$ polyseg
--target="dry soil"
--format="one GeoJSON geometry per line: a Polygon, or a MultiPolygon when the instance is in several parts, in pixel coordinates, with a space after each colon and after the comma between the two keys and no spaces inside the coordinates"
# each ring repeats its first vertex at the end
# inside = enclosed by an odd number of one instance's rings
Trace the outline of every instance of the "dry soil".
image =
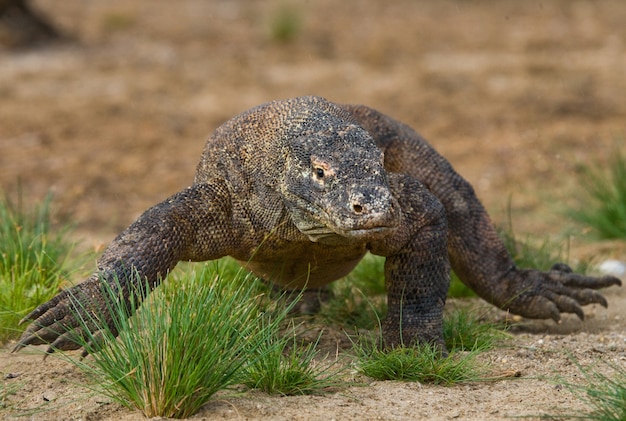
{"type": "MultiPolygon", "coordinates": [[[[516,232],[537,237],[571,235],[570,254],[573,259],[626,260],[624,242],[590,242],[584,238],[585,228],[575,226],[561,213],[566,206],[584,201],[578,177],[582,164],[602,167],[623,142],[626,126],[626,1],[589,1],[335,1],[153,0],[115,1],[43,0],[35,2],[73,41],[17,51],[0,50],[0,188],[14,195],[19,184],[28,206],[52,190],[60,214],[71,215],[82,248],[99,250],[149,206],[190,184],[206,136],[223,121],[252,106],[272,99],[314,94],[336,101],[368,104],[410,124],[432,142],[473,185],[497,224],[507,224],[509,207],[516,232]],[[272,34],[284,18],[294,26],[286,40],[272,34]]],[[[448,419],[481,420],[587,411],[586,405],[552,380],[559,376],[569,382],[579,382],[582,373],[572,360],[604,371],[606,362],[626,365],[626,294],[622,288],[607,289],[608,309],[590,305],[584,323],[568,315],[561,324],[524,321],[507,347],[485,354],[495,373],[521,372],[520,378],[448,387],[396,382],[375,382],[324,396],[272,397],[256,392],[239,396],[219,395],[192,419],[300,420],[389,419],[448,419]]],[[[10,343],[0,353],[0,374],[18,376],[3,379],[3,387],[20,384],[0,414],[9,420],[37,409],[28,419],[140,420],[141,416],[98,396],[89,395],[79,385],[87,381],[74,367],[52,357],[43,362],[38,351],[9,354],[10,343]]]]}

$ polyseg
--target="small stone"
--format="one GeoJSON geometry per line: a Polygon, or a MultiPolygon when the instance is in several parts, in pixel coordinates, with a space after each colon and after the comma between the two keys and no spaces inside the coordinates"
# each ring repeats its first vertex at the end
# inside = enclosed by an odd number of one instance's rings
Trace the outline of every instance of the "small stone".
{"type": "Polygon", "coordinates": [[[606,274],[610,274],[616,276],[621,276],[626,274],[626,263],[618,260],[610,259],[601,263],[598,267],[599,271],[606,274]]]}
{"type": "Polygon", "coordinates": [[[42,397],[45,402],[49,402],[54,400],[56,396],[55,395],[53,392],[49,392],[45,394],[42,397]]]}

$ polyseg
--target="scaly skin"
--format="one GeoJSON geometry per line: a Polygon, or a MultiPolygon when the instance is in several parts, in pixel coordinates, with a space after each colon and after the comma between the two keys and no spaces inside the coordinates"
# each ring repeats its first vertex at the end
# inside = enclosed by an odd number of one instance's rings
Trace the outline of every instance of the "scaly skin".
{"type": "Polygon", "coordinates": [[[580,306],[596,302],[606,307],[606,299],[593,289],[622,284],[617,278],[608,276],[597,278],[574,274],[567,266],[557,265],[549,272],[517,269],[469,183],[454,171],[450,164],[411,128],[365,106],[333,104],[315,96],[268,103],[241,114],[218,128],[206,143],[193,185],[148,210],[112,242],[98,262],[98,271],[84,282],[60,293],[24,318],[32,321],[13,351],[28,345],[50,343],[47,352],[80,348],[76,337],[85,335],[76,314],[89,311],[106,315],[108,307],[100,283],[119,279],[125,301],[130,300],[131,292],[154,288],[179,261],[205,261],[230,255],[258,275],[286,288],[320,288],[350,272],[367,251],[386,257],[385,272],[389,312],[383,324],[383,338],[388,346],[430,341],[443,347],[442,316],[452,266],[463,282],[492,304],[528,318],[551,318],[558,321],[563,311],[585,317],[580,306]]]}

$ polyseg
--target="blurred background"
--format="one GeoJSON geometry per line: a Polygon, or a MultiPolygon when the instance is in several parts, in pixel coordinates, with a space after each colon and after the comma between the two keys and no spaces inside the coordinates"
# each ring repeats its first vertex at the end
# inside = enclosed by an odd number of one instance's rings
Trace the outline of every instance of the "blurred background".
{"type": "Polygon", "coordinates": [[[445,1],[221,0],[45,0],[21,2],[0,0],[0,190],[13,195],[21,188],[25,203],[38,200],[52,190],[55,206],[77,223],[77,235],[95,242],[107,242],[147,208],[190,184],[206,137],[222,122],[253,106],[273,99],[314,94],[339,102],[367,104],[411,125],[431,142],[471,182],[497,224],[507,224],[509,203],[516,231],[539,234],[563,232],[568,226],[560,210],[581,193],[577,176],[582,165],[602,165],[623,143],[626,125],[626,1],[488,1],[452,0],[445,1]]]}

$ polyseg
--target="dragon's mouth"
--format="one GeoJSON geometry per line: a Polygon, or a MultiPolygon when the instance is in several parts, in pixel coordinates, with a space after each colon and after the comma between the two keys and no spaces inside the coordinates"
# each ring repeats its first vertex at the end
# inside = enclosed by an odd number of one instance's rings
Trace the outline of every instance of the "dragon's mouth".
{"type": "Polygon", "coordinates": [[[297,202],[300,206],[291,207],[292,220],[300,231],[308,237],[313,242],[331,243],[336,244],[342,243],[367,242],[383,238],[396,230],[401,222],[396,206],[384,212],[378,212],[360,216],[346,213],[330,213],[320,205],[308,202],[303,205],[297,202]]]}
{"type": "Polygon", "coordinates": [[[341,232],[340,235],[346,238],[359,241],[370,241],[386,237],[392,233],[395,232],[396,228],[395,226],[391,227],[384,226],[386,227],[378,227],[362,229],[353,229],[341,232]]]}
{"type": "Polygon", "coordinates": [[[362,242],[367,242],[386,237],[395,231],[397,227],[393,226],[378,227],[361,229],[344,229],[336,227],[332,228],[325,226],[317,226],[304,230],[300,230],[313,242],[329,243],[362,242]]]}
{"type": "Polygon", "coordinates": [[[353,229],[345,232],[344,235],[350,237],[357,237],[374,236],[385,235],[391,232],[394,232],[396,228],[395,226],[391,226],[387,227],[380,227],[361,229],[353,229]]]}

